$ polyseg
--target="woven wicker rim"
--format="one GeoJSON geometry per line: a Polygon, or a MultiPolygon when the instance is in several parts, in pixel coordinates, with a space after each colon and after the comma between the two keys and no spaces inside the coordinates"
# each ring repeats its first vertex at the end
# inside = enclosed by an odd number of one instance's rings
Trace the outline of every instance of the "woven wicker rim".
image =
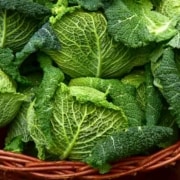
{"type": "Polygon", "coordinates": [[[159,151],[151,155],[147,156],[142,156],[127,158],[120,161],[114,164],[112,164],[112,168],[110,172],[106,174],[99,174],[97,170],[92,168],[84,163],[80,162],[68,161],[59,161],[47,162],[28,156],[20,154],[9,152],[0,149],[0,171],[8,173],[26,174],[26,176],[32,176],[35,178],[44,178],[48,180],[57,179],[71,179],[75,178],[88,180],[89,179],[102,180],[109,179],[113,179],[128,175],[134,175],[140,172],[145,172],[165,166],[170,165],[175,165],[176,161],[180,160],[180,141],[175,144],[165,149],[159,151]]]}

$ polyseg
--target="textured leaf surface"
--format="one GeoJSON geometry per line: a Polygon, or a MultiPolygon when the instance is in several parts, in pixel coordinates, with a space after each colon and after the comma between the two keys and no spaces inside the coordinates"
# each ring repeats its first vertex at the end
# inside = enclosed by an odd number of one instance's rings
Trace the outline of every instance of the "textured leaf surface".
{"type": "Polygon", "coordinates": [[[37,24],[36,20],[27,18],[16,12],[9,11],[1,9],[0,10],[0,47],[3,48],[9,48],[15,51],[20,50],[23,46],[23,45],[27,43],[29,39],[36,30],[37,28],[37,24]]]}
{"type": "Polygon", "coordinates": [[[152,70],[155,80],[155,84],[160,90],[165,98],[169,104],[170,105],[170,109],[173,114],[176,118],[176,120],[179,126],[180,126],[180,112],[179,114],[180,106],[180,79],[179,70],[175,62],[175,56],[174,51],[170,48],[166,48],[163,52],[162,56],[156,61],[153,61],[152,66],[152,70]]]}
{"type": "Polygon", "coordinates": [[[162,104],[162,98],[159,91],[158,91],[157,87],[155,87],[153,83],[154,79],[152,75],[151,68],[150,69],[150,64],[148,64],[145,66],[146,72],[146,89],[145,98],[146,103],[145,112],[146,125],[157,125],[160,117],[161,116],[162,104]]]}
{"type": "Polygon", "coordinates": [[[176,34],[175,24],[174,19],[172,20],[165,16],[157,12],[152,10],[152,5],[150,1],[148,0],[142,0],[138,1],[132,0],[117,0],[105,11],[108,21],[108,29],[110,33],[114,38],[117,41],[122,42],[126,45],[130,47],[137,47],[144,46],[154,41],[158,42],[161,41],[166,40],[170,38],[176,34]]]}
{"type": "Polygon", "coordinates": [[[36,86],[32,87],[31,85],[31,87],[24,90],[23,89],[23,94],[26,95],[28,100],[27,101],[22,103],[20,108],[16,116],[10,124],[9,123],[7,135],[5,141],[5,150],[22,153],[24,150],[24,145],[30,141],[32,141],[32,139],[28,130],[27,112],[30,104],[32,102],[34,95],[34,91],[36,90],[36,86]]]}
{"type": "Polygon", "coordinates": [[[22,103],[22,102],[26,100],[26,96],[23,95],[19,93],[0,93],[0,127],[4,126],[9,123],[9,122],[13,120],[13,118],[17,115],[18,111],[19,110],[22,103]]]}
{"type": "Polygon", "coordinates": [[[163,14],[167,16],[173,18],[177,18],[175,17],[179,18],[180,16],[180,1],[176,0],[163,0],[162,2],[161,0],[158,6],[158,11],[159,11],[163,14]]]}
{"type": "Polygon", "coordinates": [[[98,8],[101,8],[105,5],[103,4],[105,0],[70,0],[69,3],[76,4],[76,3],[80,5],[82,7],[88,10],[93,11],[98,10],[98,8]]]}
{"type": "Polygon", "coordinates": [[[16,60],[15,58],[16,64],[20,65],[29,55],[39,50],[40,49],[45,51],[46,50],[59,50],[60,48],[60,44],[51,27],[49,23],[45,23],[39,30],[35,32],[29,40],[27,44],[23,47],[21,51],[16,53],[16,60]]]}
{"type": "Polygon", "coordinates": [[[57,35],[60,41],[61,45],[61,50],[57,52],[58,51],[54,51],[47,52],[65,73],[73,77],[91,76],[96,77],[117,77],[121,75],[130,71],[133,66],[142,65],[149,60],[147,58],[149,50],[133,50],[126,47],[123,44],[115,43],[112,39],[108,34],[107,29],[107,23],[105,17],[101,13],[97,13],[77,12],[67,14],[54,24],[53,23],[53,28],[57,35]]]}
{"type": "Polygon", "coordinates": [[[120,159],[128,157],[145,153],[151,148],[155,147],[158,144],[166,140],[173,135],[173,131],[171,128],[160,126],[140,126],[138,127],[133,127],[129,128],[125,131],[117,133],[115,133],[103,139],[96,144],[92,150],[91,154],[90,155],[87,159],[87,163],[88,163],[92,166],[99,169],[100,173],[106,173],[110,170],[110,166],[108,163],[116,161],[120,159]]]}
{"type": "Polygon", "coordinates": [[[31,17],[35,18],[36,19],[42,19],[46,16],[51,14],[50,9],[46,8],[46,7],[34,2],[30,0],[31,1],[23,0],[4,0],[0,0],[0,9],[8,10],[13,11],[15,11],[22,14],[22,16],[31,17]]]}
{"type": "Polygon", "coordinates": [[[141,125],[142,122],[144,118],[144,115],[140,108],[136,99],[135,93],[135,89],[133,86],[124,84],[119,81],[120,80],[114,79],[109,79],[111,80],[98,78],[88,77],[84,77],[86,78],[75,78],[70,81],[70,87],[71,85],[80,86],[85,86],[92,87],[101,91],[107,94],[109,101],[116,105],[117,106],[121,107],[121,108],[123,111],[128,120],[129,124],[129,126],[136,126],[141,125]]]}
{"type": "Polygon", "coordinates": [[[23,144],[29,142],[31,139],[30,134],[27,128],[27,120],[26,115],[28,107],[27,104],[22,104],[23,106],[18,110],[20,110],[13,121],[10,123],[7,135],[5,141],[5,150],[22,153],[24,149],[23,144]]]}
{"type": "Polygon", "coordinates": [[[86,103],[82,103],[77,101],[75,96],[71,95],[68,87],[62,84],[56,93],[55,100],[53,104],[54,107],[53,112],[53,117],[51,120],[52,125],[51,132],[53,140],[53,144],[51,145],[49,150],[53,153],[57,155],[62,159],[66,158],[71,159],[81,160],[89,154],[92,148],[98,139],[104,137],[113,132],[119,131],[127,127],[127,120],[121,110],[114,110],[111,108],[102,107],[95,106],[92,102],[88,101],[88,97],[86,103]]]}
{"type": "Polygon", "coordinates": [[[46,150],[45,146],[51,142],[50,135],[50,120],[52,116],[52,112],[53,108],[52,106],[52,102],[51,102],[54,97],[54,95],[58,86],[60,82],[64,80],[64,75],[59,68],[53,66],[50,58],[46,55],[42,53],[41,52],[38,56],[38,60],[43,71],[43,78],[38,88],[35,93],[36,97],[36,98],[30,105],[27,112],[28,127],[28,131],[29,131],[36,145],[36,147],[38,151],[38,157],[42,159],[45,159],[45,150],[46,150]]]}

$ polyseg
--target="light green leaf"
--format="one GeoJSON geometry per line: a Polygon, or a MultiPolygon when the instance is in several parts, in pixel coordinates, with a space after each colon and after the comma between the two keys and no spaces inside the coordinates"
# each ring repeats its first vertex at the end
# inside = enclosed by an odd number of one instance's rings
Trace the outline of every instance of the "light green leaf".
{"type": "Polygon", "coordinates": [[[177,27],[178,33],[166,44],[174,48],[176,48],[180,49],[180,22],[178,23],[176,29],[177,27]]]}
{"type": "Polygon", "coordinates": [[[128,120],[129,126],[136,126],[141,125],[141,124],[144,119],[144,114],[139,105],[138,106],[138,102],[136,99],[136,88],[130,85],[121,83],[119,80],[115,79],[106,79],[90,77],[83,77],[81,78],[77,78],[71,79],[70,83],[68,84],[71,86],[82,86],[91,87],[96,89],[102,92],[106,93],[107,100],[117,106],[121,108],[125,115],[128,120]]]}
{"type": "Polygon", "coordinates": [[[7,75],[1,70],[0,71],[0,127],[7,125],[10,121],[12,121],[14,117],[15,117],[19,110],[22,103],[22,102],[27,100],[27,98],[24,94],[18,93],[16,91],[16,85],[14,81],[7,75]]]}
{"type": "Polygon", "coordinates": [[[56,93],[54,104],[53,114],[53,118],[51,120],[52,127],[51,128],[51,132],[53,140],[53,144],[50,144],[49,151],[57,155],[62,159],[73,159],[80,160],[87,156],[97,140],[102,138],[113,132],[120,131],[128,126],[127,121],[122,110],[115,110],[108,108],[103,107],[99,107],[90,102],[83,103],[76,101],[75,97],[71,96],[69,89],[65,84],[62,84],[56,93]]]}
{"type": "Polygon", "coordinates": [[[9,92],[15,93],[16,91],[16,87],[15,82],[11,81],[13,80],[1,70],[0,71],[0,93],[9,92]]]}
{"type": "Polygon", "coordinates": [[[158,7],[158,11],[167,16],[171,18],[180,18],[180,1],[176,0],[161,0],[158,7]]]}
{"type": "Polygon", "coordinates": [[[73,4],[77,3],[78,4],[82,7],[88,10],[93,11],[98,10],[98,9],[103,7],[104,5],[103,4],[103,0],[70,0],[69,2],[73,4]]]}
{"type": "Polygon", "coordinates": [[[22,94],[18,93],[10,93],[6,92],[8,93],[0,93],[0,127],[7,125],[10,121],[12,121],[15,116],[17,115],[18,111],[19,110],[22,103],[22,102],[26,100],[26,96],[22,94]]]}
{"type": "Polygon", "coordinates": [[[65,73],[72,77],[77,77],[88,76],[93,77],[117,77],[128,72],[135,66],[142,65],[148,61],[148,55],[152,48],[144,49],[130,49],[119,43],[115,43],[108,33],[107,28],[107,22],[105,17],[100,13],[96,12],[83,12],[75,11],[75,12],[67,14],[54,24],[52,25],[55,32],[61,44],[61,51],[46,51],[58,65],[63,71],[65,73]]]}
{"type": "Polygon", "coordinates": [[[3,48],[9,48],[13,50],[13,51],[17,51],[21,49],[28,41],[29,39],[36,30],[37,28],[37,24],[38,24],[36,20],[28,18],[16,12],[9,11],[2,9],[0,9],[0,47],[3,48]]]}
{"type": "Polygon", "coordinates": [[[28,130],[28,127],[27,114],[30,104],[33,100],[34,96],[34,92],[36,88],[35,85],[34,87],[28,88],[22,92],[27,96],[28,100],[28,101],[22,103],[21,107],[18,112],[16,116],[13,120],[9,125],[8,127],[8,131],[5,140],[5,150],[7,150],[15,152],[19,152],[23,153],[23,152],[25,148],[25,144],[32,140],[32,139],[28,130]]]}

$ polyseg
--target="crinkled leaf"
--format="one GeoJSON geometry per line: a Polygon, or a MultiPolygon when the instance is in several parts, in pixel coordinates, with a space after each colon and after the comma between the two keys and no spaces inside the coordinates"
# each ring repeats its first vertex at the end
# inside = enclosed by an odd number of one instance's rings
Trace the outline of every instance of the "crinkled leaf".
{"type": "Polygon", "coordinates": [[[16,91],[16,86],[14,81],[13,83],[13,80],[5,73],[1,70],[0,71],[0,93],[9,92],[15,93],[16,91]]]}
{"type": "Polygon", "coordinates": [[[9,124],[8,129],[7,135],[5,141],[5,150],[7,150],[15,152],[23,152],[25,147],[25,144],[32,140],[32,139],[28,130],[27,113],[28,109],[30,104],[33,99],[34,95],[34,91],[36,90],[36,86],[32,87],[25,90],[23,92],[27,97],[29,100],[25,102],[22,103],[21,107],[18,112],[16,116],[13,121],[9,124]]]}
{"type": "Polygon", "coordinates": [[[27,79],[26,81],[25,77],[21,76],[20,71],[19,73],[19,68],[18,64],[14,61],[15,59],[14,54],[12,50],[8,48],[0,48],[0,68],[9,76],[14,80],[18,81],[16,82],[27,83],[27,79]]]}
{"type": "Polygon", "coordinates": [[[46,23],[36,32],[34,34],[30,39],[26,45],[25,45],[21,51],[16,53],[16,64],[20,64],[31,54],[35,52],[40,49],[45,51],[46,50],[59,50],[60,48],[60,44],[58,40],[49,23],[46,23]]]}
{"type": "Polygon", "coordinates": [[[119,131],[127,127],[128,124],[126,119],[122,110],[114,110],[110,108],[97,106],[93,103],[88,100],[88,97],[86,103],[82,103],[77,101],[75,96],[71,96],[69,88],[64,84],[62,82],[60,88],[56,91],[55,99],[53,105],[53,118],[51,118],[51,125],[52,123],[51,132],[53,140],[53,144],[50,144],[49,151],[57,155],[62,159],[66,158],[71,159],[81,160],[89,154],[92,148],[98,139],[100,139],[105,136],[114,132],[119,131]]]}
{"type": "Polygon", "coordinates": [[[92,102],[96,105],[100,107],[104,107],[116,110],[121,110],[121,108],[117,106],[112,103],[107,101],[107,94],[103,93],[104,92],[99,91],[96,89],[86,86],[71,86],[69,87],[70,91],[70,94],[73,96],[75,96],[77,101],[82,103],[86,103],[87,101],[92,102]]]}
{"type": "Polygon", "coordinates": [[[180,1],[176,0],[161,0],[158,6],[158,11],[167,16],[173,18],[180,18],[180,1]]]}
{"type": "Polygon", "coordinates": [[[75,12],[67,14],[54,24],[53,23],[53,28],[61,44],[62,49],[59,51],[46,51],[65,73],[73,77],[91,76],[96,77],[117,77],[128,72],[135,66],[142,65],[148,61],[148,55],[152,48],[142,49],[130,49],[119,43],[115,43],[109,35],[107,31],[107,23],[105,17],[101,13],[87,12],[83,12],[75,11],[75,12]]]}
{"type": "Polygon", "coordinates": [[[146,85],[145,98],[146,103],[145,112],[146,125],[157,125],[160,117],[161,116],[162,106],[163,106],[162,102],[162,98],[160,93],[157,88],[158,87],[155,87],[153,83],[154,79],[152,75],[151,68],[150,69],[150,64],[148,64],[145,66],[146,72],[145,70],[146,76],[146,85]]]}
{"type": "MultiPolygon", "coordinates": [[[[13,51],[17,51],[21,49],[28,41],[29,39],[37,29],[38,21],[34,20],[36,19],[31,19],[24,16],[15,11],[16,12],[9,11],[2,9],[0,9],[0,47],[3,48],[9,48],[13,50],[13,51]]],[[[2,1],[5,2],[7,1],[2,1]]]]}
{"type": "MultiPolygon", "coordinates": [[[[136,96],[135,94],[137,102],[139,105],[139,106],[143,112],[145,112],[146,96],[145,98],[146,94],[145,96],[146,92],[145,94],[146,89],[145,80],[145,74],[144,70],[137,70],[133,71],[128,74],[121,79],[121,82],[125,84],[129,84],[135,87],[136,89],[136,96]]],[[[144,118],[145,120],[145,115],[144,118]]],[[[144,121],[143,123],[145,123],[144,121]]]]}
{"type": "Polygon", "coordinates": [[[111,80],[97,78],[89,77],[85,77],[83,78],[79,78],[71,79],[70,83],[68,84],[71,86],[83,86],[92,87],[107,94],[107,99],[115,105],[120,107],[123,111],[125,115],[128,120],[129,126],[136,126],[141,125],[142,122],[144,118],[144,114],[137,102],[135,93],[136,93],[135,89],[133,86],[126,84],[121,83],[119,80],[115,79],[109,79],[111,80]]]}
{"type": "Polygon", "coordinates": [[[135,86],[137,88],[143,83],[145,82],[145,74],[144,70],[138,70],[136,71],[137,70],[133,71],[128,74],[122,78],[121,77],[121,82],[125,84],[129,84],[135,86]]]}
{"type": "Polygon", "coordinates": [[[169,39],[175,35],[177,31],[175,27],[177,20],[168,18],[168,17],[163,15],[156,11],[152,10],[153,7],[150,0],[142,0],[138,1],[132,0],[116,0],[110,7],[106,9],[105,13],[107,17],[108,21],[108,27],[109,33],[113,36],[116,41],[121,42],[130,47],[137,47],[144,46],[154,41],[158,42],[163,41],[169,39]]]}
{"type": "Polygon", "coordinates": [[[28,130],[30,133],[35,143],[36,147],[38,151],[38,157],[44,160],[46,155],[45,150],[45,145],[51,141],[50,136],[50,121],[52,114],[52,110],[53,110],[51,101],[54,97],[55,92],[60,82],[64,80],[64,75],[59,68],[53,66],[50,58],[46,55],[42,53],[41,53],[39,54],[38,55],[38,60],[43,71],[43,79],[35,93],[36,97],[36,98],[30,105],[27,112],[28,126],[28,130]]]}
{"type": "Polygon", "coordinates": [[[27,120],[26,116],[28,107],[29,107],[29,103],[23,103],[23,105],[20,110],[20,111],[17,115],[16,117],[10,125],[8,131],[7,137],[6,139],[6,143],[9,144],[13,138],[18,137],[22,136],[21,137],[21,141],[23,142],[27,142],[31,140],[30,134],[29,133],[27,129],[27,120]]]}
{"type": "Polygon", "coordinates": [[[118,131],[127,127],[128,123],[126,118],[121,110],[115,110],[111,108],[101,107],[97,106],[87,97],[86,102],[78,101],[75,94],[71,95],[70,89],[63,83],[61,83],[53,99],[48,107],[52,108],[52,115],[51,113],[47,120],[47,101],[46,104],[46,108],[37,109],[36,105],[32,102],[28,115],[29,123],[28,127],[30,131],[32,137],[36,144],[38,151],[38,157],[42,159],[47,159],[46,153],[54,155],[61,159],[76,159],[81,160],[86,157],[96,142],[96,140],[113,132],[118,131]]]}
{"type": "Polygon", "coordinates": [[[173,133],[172,129],[168,127],[158,126],[140,126],[136,127],[131,127],[122,132],[113,133],[113,134],[105,138],[100,140],[93,148],[88,158],[86,158],[85,162],[86,162],[91,166],[97,169],[98,169],[100,174],[104,174],[109,172],[111,167],[110,164],[129,157],[140,155],[142,155],[146,153],[156,147],[158,143],[164,142],[171,137],[173,133]]]}
{"type": "Polygon", "coordinates": [[[178,48],[179,50],[180,46],[180,22],[179,22],[176,28],[177,28],[178,32],[167,44],[173,48],[178,48]]]}
{"type": "Polygon", "coordinates": [[[180,126],[180,103],[179,105],[180,97],[180,75],[178,67],[176,65],[175,60],[175,56],[173,50],[170,48],[165,48],[161,57],[155,61],[152,62],[152,70],[155,80],[155,84],[160,90],[167,101],[169,103],[172,114],[174,115],[179,126],[180,126]]]}
{"type": "Polygon", "coordinates": [[[72,4],[78,4],[82,7],[88,10],[92,11],[99,10],[97,9],[102,8],[111,2],[111,0],[107,1],[109,0],[69,0],[69,3],[72,4]]]}
{"type": "Polygon", "coordinates": [[[0,9],[10,10],[11,11],[15,11],[22,14],[21,16],[23,17],[24,16],[32,17],[36,19],[41,19],[48,15],[50,15],[51,12],[50,9],[49,9],[42,5],[38,3],[32,2],[34,1],[20,0],[5,0],[0,0],[0,9]]]}
{"type": "Polygon", "coordinates": [[[38,107],[41,107],[41,104],[43,107],[43,104],[46,105],[45,102],[49,102],[53,97],[57,87],[58,87],[59,83],[63,81],[64,79],[64,75],[62,71],[57,67],[53,66],[52,61],[50,57],[43,53],[39,53],[37,59],[40,64],[41,69],[42,68],[44,75],[43,73],[43,78],[41,84],[40,84],[38,89],[36,93],[36,103],[38,107]]]}
{"type": "Polygon", "coordinates": [[[18,93],[10,93],[6,92],[8,93],[0,93],[0,110],[1,108],[0,113],[0,127],[7,125],[11,121],[12,121],[17,114],[23,101],[27,100],[26,99],[26,96],[22,94],[18,93]]]}
{"type": "Polygon", "coordinates": [[[168,45],[174,48],[178,48],[179,50],[180,46],[180,30],[168,43],[168,45]]]}
{"type": "Polygon", "coordinates": [[[173,130],[173,137],[172,135],[169,139],[168,137],[168,141],[160,143],[158,146],[162,148],[165,148],[171,146],[171,145],[176,143],[179,139],[180,135],[179,131],[179,127],[177,126],[175,117],[172,114],[169,108],[169,105],[166,103],[164,103],[163,109],[161,115],[158,125],[166,127],[171,127],[173,130]]]}

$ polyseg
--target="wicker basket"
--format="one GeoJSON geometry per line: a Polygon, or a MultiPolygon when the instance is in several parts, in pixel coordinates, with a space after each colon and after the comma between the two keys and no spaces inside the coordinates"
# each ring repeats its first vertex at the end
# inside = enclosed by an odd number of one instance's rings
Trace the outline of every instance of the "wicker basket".
{"type": "MultiPolygon", "coordinates": [[[[136,175],[137,173],[151,171],[156,169],[162,167],[173,165],[180,159],[180,141],[165,149],[159,151],[151,155],[147,156],[142,156],[127,158],[116,163],[112,164],[112,168],[110,172],[104,175],[98,174],[98,171],[81,162],[62,161],[50,162],[45,162],[35,158],[20,154],[0,150],[0,180],[38,180],[42,179],[47,180],[76,179],[93,180],[119,179],[121,177],[131,175],[136,175]]],[[[3,140],[5,136],[5,130],[1,129],[0,132],[1,142],[0,140],[1,149],[3,146],[3,140]]]]}

